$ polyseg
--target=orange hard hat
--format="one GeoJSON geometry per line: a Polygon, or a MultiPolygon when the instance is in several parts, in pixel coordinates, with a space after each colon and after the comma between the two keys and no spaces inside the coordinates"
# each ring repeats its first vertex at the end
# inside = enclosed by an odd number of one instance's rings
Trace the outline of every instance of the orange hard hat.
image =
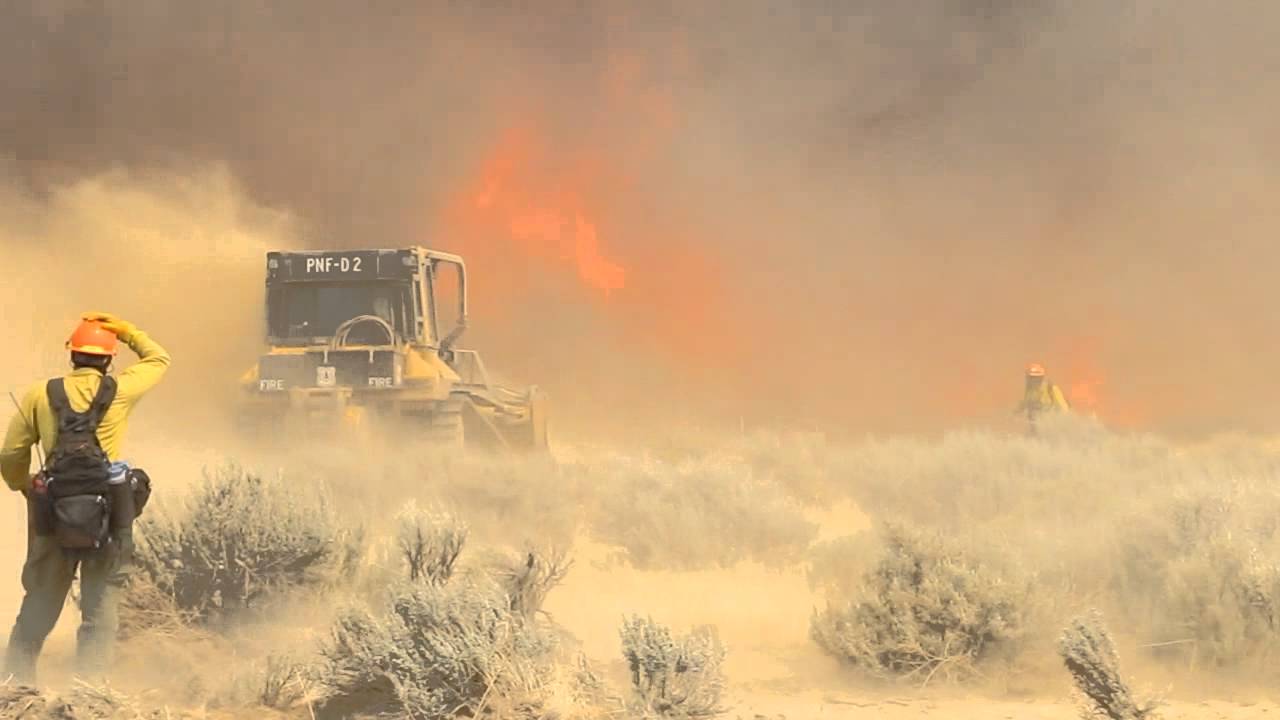
{"type": "Polygon", "coordinates": [[[1032,363],[1027,366],[1026,371],[1027,376],[1032,377],[1044,377],[1046,373],[1044,367],[1038,363],[1032,363]]]}
{"type": "Polygon", "coordinates": [[[89,321],[84,321],[75,329],[67,343],[67,348],[72,351],[90,355],[107,356],[113,356],[117,354],[118,338],[114,333],[104,328],[100,323],[89,321]]]}

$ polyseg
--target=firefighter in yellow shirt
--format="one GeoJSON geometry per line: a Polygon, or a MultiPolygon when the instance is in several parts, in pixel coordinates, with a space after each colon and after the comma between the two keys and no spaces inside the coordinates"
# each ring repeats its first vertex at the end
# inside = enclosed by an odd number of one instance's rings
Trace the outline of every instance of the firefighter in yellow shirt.
{"type": "Polygon", "coordinates": [[[1037,432],[1037,419],[1046,413],[1065,412],[1071,410],[1061,388],[1047,378],[1045,368],[1037,363],[1031,363],[1026,370],[1026,380],[1023,398],[1014,412],[1027,418],[1029,433],[1033,435],[1037,432]]]}
{"type": "Polygon", "coordinates": [[[20,401],[17,415],[10,423],[0,451],[0,473],[8,487],[28,497],[28,550],[21,577],[25,595],[7,647],[5,672],[22,682],[34,682],[36,661],[45,640],[57,621],[78,568],[80,574],[82,622],[77,637],[77,665],[82,674],[104,673],[111,658],[118,625],[118,601],[132,564],[132,528],[111,526],[110,539],[103,548],[84,555],[69,554],[55,537],[36,533],[34,495],[43,489],[43,478],[30,474],[32,447],[39,443],[47,456],[57,448],[60,427],[61,407],[80,417],[91,417],[100,404],[95,433],[102,452],[110,462],[118,461],[130,414],[141,397],[158,384],[171,363],[167,351],[134,325],[107,313],[86,313],[67,344],[73,369],[68,375],[33,386],[20,401]],[[108,375],[120,342],[137,354],[139,361],[112,378],[108,375]],[[58,403],[50,402],[55,383],[60,389],[58,403]],[[114,396],[105,390],[114,384],[114,396]]]}

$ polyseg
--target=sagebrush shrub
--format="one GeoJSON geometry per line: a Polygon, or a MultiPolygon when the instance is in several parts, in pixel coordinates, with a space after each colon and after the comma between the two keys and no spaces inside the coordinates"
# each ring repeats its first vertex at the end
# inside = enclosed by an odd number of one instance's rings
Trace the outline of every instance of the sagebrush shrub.
{"type": "Polygon", "coordinates": [[[206,473],[203,483],[184,502],[152,509],[137,522],[135,559],[139,570],[138,582],[133,583],[124,603],[138,612],[167,602],[187,620],[204,622],[256,606],[266,595],[282,588],[322,584],[333,579],[339,571],[354,564],[361,547],[360,534],[347,527],[316,487],[309,485],[304,490],[283,479],[269,481],[232,465],[206,473]]]}
{"type": "Polygon", "coordinates": [[[563,581],[572,566],[572,561],[564,551],[556,550],[545,551],[529,550],[520,557],[507,560],[493,567],[493,575],[506,590],[510,601],[509,605],[511,610],[529,618],[540,612],[549,592],[563,581]]]}
{"type": "Polygon", "coordinates": [[[723,663],[726,651],[710,628],[702,628],[682,637],[675,637],[668,628],[649,619],[634,617],[625,621],[621,630],[622,650],[631,674],[633,695],[632,710],[642,715],[656,715],[666,717],[712,717],[722,712],[720,701],[724,686],[723,663]]]}
{"type": "Polygon", "coordinates": [[[900,525],[887,525],[881,534],[878,558],[870,569],[828,586],[827,609],[815,614],[811,624],[812,637],[826,651],[873,674],[917,680],[925,685],[940,673],[947,677],[962,677],[974,671],[976,663],[989,656],[999,645],[1016,640],[1023,632],[1029,585],[1005,579],[999,570],[985,565],[953,546],[940,534],[917,531],[900,525]]]}
{"type": "Polygon", "coordinates": [[[1143,720],[1154,716],[1155,703],[1138,703],[1119,671],[1119,661],[1110,636],[1102,622],[1100,615],[1095,612],[1074,619],[1063,632],[1059,640],[1058,651],[1074,683],[1083,718],[1105,720],[1143,720]]]}
{"type": "Polygon", "coordinates": [[[1184,492],[1164,501],[1150,504],[1118,533],[1116,552],[1119,557],[1112,587],[1127,620],[1138,625],[1143,635],[1155,642],[1175,642],[1164,651],[1184,655],[1196,665],[1238,669],[1250,663],[1263,668],[1271,663],[1280,634],[1280,545],[1280,498],[1265,476],[1184,492]]]}
{"type": "Polygon", "coordinates": [[[385,606],[376,612],[361,608],[348,609],[338,617],[322,650],[323,662],[315,677],[320,689],[322,718],[385,714],[417,720],[479,714],[500,704],[505,717],[520,714],[525,706],[535,706],[543,702],[557,642],[554,630],[538,616],[547,593],[564,578],[570,564],[565,554],[528,553],[518,561],[506,561],[455,575],[453,568],[466,542],[465,527],[450,514],[417,511],[416,506],[403,513],[399,525],[400,546],[409,570],[409,581],[394,585],[385,606]]]}
{"type": "Polygon", "coordinates": [[[454,581],[445,585],[405,584],[394,591],[388,607],[378,614],[356,608],[340,615],[322,652],[324,663],[319,679],[323,699],[319,717],[345,718],[357,714],[384,714],[421,720],[478,714],[495,703],[536,703],[551,664],[555,638],[547,629],[510,609],[510,595],[496,583],[454,581]]]}
{"type": "Polygon", "coordinates": [[[437,585],[445,583],[452,577],[455,564],[467,539],[468,531],[467,525],[451,514],[442,511],[422,508],[412,499],[397,515],[397,546],[405,563],[408,577],[411,581],[425,581],[437,585]]]}

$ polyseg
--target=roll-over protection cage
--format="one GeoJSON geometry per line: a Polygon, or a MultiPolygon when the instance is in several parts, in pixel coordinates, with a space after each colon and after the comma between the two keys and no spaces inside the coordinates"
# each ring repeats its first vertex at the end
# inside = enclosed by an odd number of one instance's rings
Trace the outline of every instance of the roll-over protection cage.
{"type": "Polygon", "coordinates": [[[278,334],[273,327],[272,316],[277,303],[282,302],[275,291],[286,285],[313,283],[368,285],[382,283],[409,282],[412,288],[414,337],[408,339],[414,343],[434,348],[442,354],[448,354],[468,327],[468,297],[465,261],[457,255],[416,247],[397,250],[318,251],[272,252],[267,254],[267,288],[266,321],[268,342],[274,345],[320,344],[328,340],[330,336],[301,338],[278,334]],[[451,266],[456,273],[458,315],[448,333],[443,333],[438,312],[436,289],[441,266],[451,266]]]}

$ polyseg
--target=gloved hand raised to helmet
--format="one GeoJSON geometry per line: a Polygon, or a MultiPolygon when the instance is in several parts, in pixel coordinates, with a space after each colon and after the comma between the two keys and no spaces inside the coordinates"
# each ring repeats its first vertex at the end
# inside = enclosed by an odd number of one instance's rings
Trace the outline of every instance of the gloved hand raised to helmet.
{"type": "Polygon", "coordinates": [[[98,323],[104,329],[114,334],[122,341],[129,342],[137,331],[137,327],[132,323],[126,321],[111,313],[99,312],[86,312],[81,315],[82,321],[98,323]]]}

